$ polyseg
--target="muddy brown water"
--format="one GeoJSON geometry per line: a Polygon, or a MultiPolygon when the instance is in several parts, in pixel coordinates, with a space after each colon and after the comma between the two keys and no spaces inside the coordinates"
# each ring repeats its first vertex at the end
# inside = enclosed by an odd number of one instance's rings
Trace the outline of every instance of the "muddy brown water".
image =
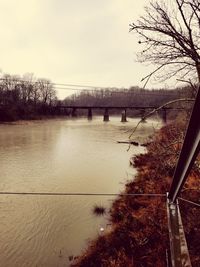
{"type": "MultiPolygon", "coordinates": [[[[119,117],[111,117],[110,122],[104,123],[101,117],[95,117],[91,122],[85,118],[73,119],[63,119],[40,121],[31,121],[0,125],[0,191],[21,192],[31,192],[106,193],[119,193],[123,188],[125,182],[133,177],[136,172],[129,164],[130,155],[145,152],[145,147],[133,147],[127,152],[128,145],[124,144],[117,144],[116,140],[128,140],[128,131],[137,124],[138,119],[131,119],[126,123],[121,123],[119,117]]],[[[87,245],[89,240],[101,234],[101,228],[107,229],[108,225],[107,215],[100,217],[93,216],[92,209],[95,204],[101,204],[109,209],[114,197],[90,196],[64,196],[0,195],[0,267],[42,267],[69,266],[70,255],[77,256],[87,245]]],[[[134,140],[142,142],[148,135],[153,133],[155,127],[159,127],[158,122],[151,120],[146,123],[142,124],[134,135],[134,140]]]]}

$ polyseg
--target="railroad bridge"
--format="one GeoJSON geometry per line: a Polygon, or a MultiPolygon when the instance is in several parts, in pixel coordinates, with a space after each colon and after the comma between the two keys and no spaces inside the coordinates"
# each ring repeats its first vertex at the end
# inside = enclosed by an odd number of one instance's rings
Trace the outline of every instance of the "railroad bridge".
{"type": "MultiPolygon", "coordinates": [[[[73,117],[77,117],[77,110],[81,109],[86,110],[88,110],[87,116],[88,120],[91,120],[93,115],[93,111],[94,109],[99,110],[103,110],[103,121],[109,121],[109,111],[112,110],[119,110],[121,114],[121,122],[127,122],[127,110],[136,110],[140,111],[140,115],[142,119],[146,113],[157,109],[159,107],[153,106],[106,106],[97,106],[71,105],[60,105],[56,107],[61,111],[66,110],[66,109],[69,110],[71,116],[73,117]]],[[[160,109],[161,116],[162,118],[164,123],[166,123],[167,117],[167,110],[171,109],[175,109],[174,108],[168,107],[164,107],[160,109]]]]}

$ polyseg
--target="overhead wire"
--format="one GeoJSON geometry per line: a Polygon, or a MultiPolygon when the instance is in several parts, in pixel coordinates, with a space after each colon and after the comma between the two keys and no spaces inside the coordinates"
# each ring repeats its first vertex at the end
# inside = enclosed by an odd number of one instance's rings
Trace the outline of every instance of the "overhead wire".
{"type": "MultiPolygon", "coordinates": [[[[75,84],[71,83],[62,83],[50,82],[54,87],[54,89],[59,90],[81,91],[92,91],[97,90],[95,91],[106,90],[111,90],[110,93],[125,93],[123,92],[129,93],[133,95],[159,95],[160,97],[160,94],[151,92],[147,92],[141,93],[130,92],[130,89],[125,88],[121,88],[117,89],[120,91],[114,91],[112,90],[117,88],[113,86],[104,87],[100,86],[99,86],[75,84]],[[76,88],[77,87],[79,88],[76,88]]],[[[4,78],[0,78],[1,81],[6,81],[10,82],[14,81],[21,82],[29,82],[33,84],[37,84],[41,81],[30,81],[22,79],[13,79],[9,81],[8,79],[4,78]]],[[[167,96],[171,96],[178,95],[175,93],[165,93],[162,95],[167,96]]]]}
{"type": "Polygon", "coordinates": [[[1,190],[0,195],[36,195],[47,196],[137,196],[156,197],[166,197],[166,194],[148,193],[97,193],[73,192],[72,193],[68,192],[14,192],[2,191],[1,190]]]}
{"type": "Polygon", "coordinates": [[[178,199],[188,203],[194,205],[198,207],[200,207],[200,203],[197,203],[190,200],[188,200],[184,198],[179,197],[178,199]]]}

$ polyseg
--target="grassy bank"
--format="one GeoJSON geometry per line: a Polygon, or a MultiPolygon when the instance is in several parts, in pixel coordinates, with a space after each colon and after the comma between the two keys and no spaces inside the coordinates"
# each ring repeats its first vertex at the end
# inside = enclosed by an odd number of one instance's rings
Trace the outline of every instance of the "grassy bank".
{"type": "MultiPolygon", "coordinates": [[[[166,206],[166,198],[158,196],[154,197],[140,196],[121,196],[114,201],[110,211],[111,230],[100,236],[95,240],[90,242],[88,247],[76,261],[70,266],[79,267],[101,267],[146,266],[162,267],[166,266],[166,253],[169,252],[169,245],[166,206]]],[[[155,136],[154,140],[147,148],[147,154],[136,156],[133,161],[138,171],[134,181],[127,182],[124,193],[141,193],[164,194],[169,190],[172,177],[183,139],[185,127],[185,123],[183,120],[166,126],[161,129],[155,136]]],[[[197,219],[200,215],[200,208],[191,205],[182,201],[180,203],[183,220],[193,266],[200,266],[200,257],[199,253],[200,249],[200,224],[197,219]]],[[[182,197],[198,202],[200,195],[199,191],[200,187],[199,174],[199,169],[197,164],[193,169],[182,193],[182,197]]]]}

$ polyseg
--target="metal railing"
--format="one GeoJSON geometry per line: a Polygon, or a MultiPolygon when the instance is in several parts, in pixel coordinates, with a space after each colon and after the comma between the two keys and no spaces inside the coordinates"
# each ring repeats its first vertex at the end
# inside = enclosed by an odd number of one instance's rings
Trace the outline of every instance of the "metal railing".
{"type": "Polygon", "coordinates": [[[167,205],[168,211],[168,216],[169,236],[170,240],[171,260],[171,267],[181,267],[185,266],[189,267],[192,266],[191,263],[186,240],[183,227],[182,222],[181,216],[177,199],[191,170],[198,155],[200,150],[200,90],[199,88],[196,98],[191,115],[185,137],[183,144],[177,164],[174,174],[173,179],[168,196],[168,201],[167,205]]]}

